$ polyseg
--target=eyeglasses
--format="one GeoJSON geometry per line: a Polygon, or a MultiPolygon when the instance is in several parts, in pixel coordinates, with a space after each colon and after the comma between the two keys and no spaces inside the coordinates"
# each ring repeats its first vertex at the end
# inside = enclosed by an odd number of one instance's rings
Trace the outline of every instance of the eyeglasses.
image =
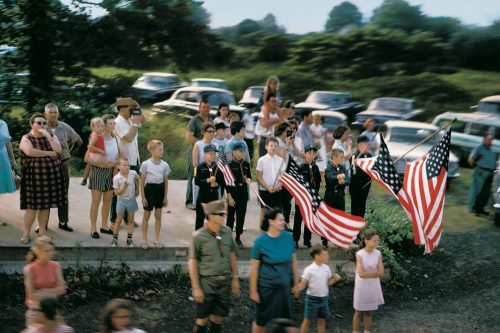
{"type": "Polygon", "coordinates": [[[32,123],[40,125],[42,126],[43,125],[47,125],[47,122],[45,121],[36,121],[32,123]]]}

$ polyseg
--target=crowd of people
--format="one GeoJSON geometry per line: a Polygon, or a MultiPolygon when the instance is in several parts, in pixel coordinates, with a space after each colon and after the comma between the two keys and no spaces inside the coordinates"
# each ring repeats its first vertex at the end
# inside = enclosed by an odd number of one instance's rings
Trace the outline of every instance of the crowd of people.
{"type": "MultiPolygon", "coordinates": [[[[300,331],[306,333],[313,322],[317,321],[318,332],[325,332],[325,321],[330,315],[328,300],[329,286],[341,279],[328,268],[328,239],[314,246],[311,242],[311,232],[304,223],[298,206],[292,219],[292,195],[280,184],[279,179],[290,158],[295,161],[303,178],[318,193],[324,180],[324,201],[331,207],[346,211],[346,194],[350,195],[350,214],[364,217],[371,184],[371,178],[355,165],[356,159],[376,156],[379,146],[374,121],[369,119],[364,122],[365,130],[357,137],[355,146],[348,126],[340,125],[333,132],[334,144],[329,150],[321,118],[306,110],[296,115],[293,100],[285,101],[281,108],[278,104],[279,79],[270,77],[258,104],[258,119],[256,123],[247,114],[242,119],[230,113],[228,104],[219,105],[216,119],[210,115],[211,105],[206,99],[199,102],[199,112],[187,125],[186,139],[190,146],[188,153],[188,178],[185,206],[196,211],[195,231],[189,253],[188,267],[196,309],[194,332],[220,332],[223,319],[228,313],[231,293],[240,293],[236,249],[244,247],[241,236],[245,229],[245,217],[251,189],[256,192],[261,206],[260,217],[261,234],[255,239],[251,250],[250,297],[256,306],[252,332],[264,332],[271,321],[276,328],[291,322],[291,296],[307,288],[304,316],[300,331]],[[302,237],[304,247],[309,248],[314,262],[299,274],[295,252],[302,237]],[[254,156],[254,142],[257,156],[255,173],[258,189],[253,189],[251,167],[254,156]],[[232,181],[220,170],[225,163],[233,176],[232,181]]],[[[46,332],[73,332],[70,327],[62,325],[56,316],[57,298],[65,293],[66,288],[59,264],[51,260],[55,249],[46,232],[51,208],[58,208],[59,229],[73,232],[68,216],[69,161],[83,143],[77,132],[59,119],[60,114],[57,105],[50,103],[45,106],[44,113],[34,113],[29,119],[30,131],[21,138],[19,146],[20,164],[20,178],[14,172],[17,166],[6,122],[0,120],[0,193],[14,192],[17,184],[20,190],[20,206],[24,212],[24,230],[20,243],[30,244],[32,227],[36,218],[38,225],[34,230],[39,236],[32,245],[32,258],[25,270],[27,332],[38,332],[36,324],[52,328],[46,332]]],[[[147,121],[133,98],[118,98],[114,104],[118,115],[107,114],[91,120],[92,131],[85,156],[87,168],[82,184],[91,189],[90,237],[98,239],[103,233],[112,236],[110,246],[118,246],[121,221],[127,224],[126,246],[135,247],[133,233],[138,224],[133,217],[139,208],[137,197],[141,199],[143,210],[141,248],[163,247],[160,237],[163,208],[168,205],[169,164],[163,160],[164,144],[154,138],[147,143],[149,158],[142,162],[139,155],[138,136],[142,126],[147,121]],[[148,222],[154,209],[154,239],[148,239],[148,222]],[[100,208],[101,221],[99,232],[96,226],[100,208]]],[[[366,333],[370,331],[372,319],[371,312],[384,302],[379,278],[383,276],[382,257],[377,248],[378,236],[374,230],[368,228],[363,231],[364,246],[356,255],[356,272],[354,294],[353,332],[357,333],[363,316],[366,333]]],[[[468,208],[477,214],[483,214],[496,161],[490,149],[492,136],[486,135],[482,144],[472,152],[469,160],[475,167],[468,208]]],[[[113,300],[106,307],[100,332],[142,332],[129,329],[130,303],[123,300],[113,300]]]]}

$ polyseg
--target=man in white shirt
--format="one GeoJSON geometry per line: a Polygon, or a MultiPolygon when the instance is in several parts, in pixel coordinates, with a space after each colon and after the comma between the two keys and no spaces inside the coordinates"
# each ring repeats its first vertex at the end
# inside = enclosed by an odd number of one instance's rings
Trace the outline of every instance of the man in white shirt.
{"type": "MultiPolygon", "coordinates": [[[[261,198],[268,207],[282,209],[281,191],[282,187],[278,180],[281,172],[287,169],[283,159],[276,154],[276,150],[278,146],[278,140],[274,137],[268,137],[266,140],[266,146],[267,154],[259,158],[256,169],[256,177],[259,184],[259,194],[261,198]]],[[[261,206],[261,217],[260,221],[262,222],[264,215],[265,207],[261,206]]]]}
{"type": "MultiPolygon", "coordinates": [[[[112,106],[116,107],[119,115],[115,120],[115,130],[120,140],[127,159],[130,164],[130,169],[139,173],[140,163],[140,159],[138,147],[138,136],[139,128],[146,122],[146,118],[143,116],[138,102],[129,97],[124,98],[118,98],[112,106]]],[[[111,203],[110,218],[112,224],[116,219],[116,196],[114,195],[111,203]]],[[[125,220],[127,224],[126,215],[125,220]]]]}

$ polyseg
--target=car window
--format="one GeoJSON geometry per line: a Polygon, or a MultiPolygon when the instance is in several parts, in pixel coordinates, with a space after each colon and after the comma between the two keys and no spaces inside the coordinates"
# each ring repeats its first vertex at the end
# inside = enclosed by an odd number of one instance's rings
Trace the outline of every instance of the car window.
{"type": "Polygon", "coordinates": [[[339,118],[333,117],[323,117],[324,121],[323,125],[327,128],[334,128],[341,124],[342,122],[339,118]]]}
{"type": "Polygon", "coordinates": [[[490,102],[480,102],[478,106],[477,110],[481,112],[492,113],[496,114],[499,113],[500,113],[500,103],[490,102]]]}
{"type": "Polygon", "coordinates": [[[226,103],[230,105],[235,105],[236,103],[233,95],[223,93],[205,92],[204,94],[203,92],[203,97],[208,100],[209,103],[213,106],[217,106],[222,103],[226,103]]]}
{"type": "Polygon", "coordinates": [[[179,100],[186,100],[187,94],[187,92],[179,92],[181,93],[177,94],[176,99],[179,100]]]}
{"type": "Polygon", "coordinates": [[[484,136],[486,132],[487,133],[489,129],[489,125],[485,125],[481,124],[471,123],[470,129],[469,130],[469,135],[484,136]]]}
{"type": "MultiPolygon", "coordinates": [[[[453,132],[464,133],[465,128],[467,124],[466,122],[456,120],[451,126],[453,132]]],[[[445,125],[449,123],[451,121],[450,119],[442,118],[437,121],[436,126],[440,127],[445,125]]]]}
{"type": "Polygon", "coordinates": [[[197,92],[188,92],[186,97],[186,101],[190,102],[197,103],[201,100],[201,97],[199,93],[197,92]]]}
{"type": "Polygon", "coordinates": [[[378,99],[380,100],[372,101],[370,104],[369,108],[372,109],[386,110],[403,111],[409,112],[412,108],[412,104],[405,101],[396,100],[388,99],[378,99]]]}
{"type": "MultiPolygon", "coordinates": [[[[397,142],[417,144],[422,140],[426,138],[434,132],[434,130],[426,129],[413,128],[399,127],[394,127],[390,129],[390,142],[397,142]]],[[[426,142],[427,145],[433,145],[439,141],[442,135],[442,133],[436,135],[426,142]]]]}

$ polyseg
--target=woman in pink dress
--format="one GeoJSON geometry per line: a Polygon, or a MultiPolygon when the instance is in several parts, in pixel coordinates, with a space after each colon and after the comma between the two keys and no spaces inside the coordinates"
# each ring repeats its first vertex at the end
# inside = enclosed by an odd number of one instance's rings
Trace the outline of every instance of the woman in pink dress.
{"type": "Polygon", "coordinates": [[[379,305],[385,304],[380,283],[380,279],[384,274],[384,268],[382,260],[381,252],[377,249],[379,241],[379,237],[374,229],[366,228],[363,232],[363,236],[365,247],[356,253],[356,268],[354,294],[354,299],[353,304],[355,311],[352,324],[353,328],[353,333],[359,333],[359,329],[361,320],[361,315],[364,314],[364,332],[369,333],[372,325],[372,311],[377,310],[379,305]]]}

